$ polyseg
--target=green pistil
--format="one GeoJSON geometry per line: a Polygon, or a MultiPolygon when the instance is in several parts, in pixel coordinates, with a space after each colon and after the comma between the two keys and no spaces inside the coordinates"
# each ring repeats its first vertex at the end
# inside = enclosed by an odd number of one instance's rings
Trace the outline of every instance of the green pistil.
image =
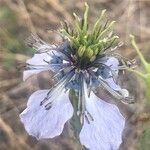
{"type": "Polygon", "coordinates": [[[73,49],[74,49],[74,53],[77,57],[78,58],[85,58],[89,60],[90,61],[94,61],[94,60],[98,54],[99,56],[103,51],[103,49],[109,45],[117,39],[118,39],[118,36],[114,35],[108,36],[113,25],[114,25],[115,21],[109,22],[111,23],[106,22],[105,24],[102,24],[102,20],[104,19],[106,10],[103,10],[100,15],[99,17],[93,26],[92,31],[89,31],[88,24],[88,19],[89,7],[87,3],[85,3],[85,11],[83,17],[84,18],[81,18],[74,13],[73,14],[74,18],[75,18],[73,30],[70,29],[67,23],[66,22],[64,28],[60,30],[60,31],[66,39],[70,42],[73,49]]]}

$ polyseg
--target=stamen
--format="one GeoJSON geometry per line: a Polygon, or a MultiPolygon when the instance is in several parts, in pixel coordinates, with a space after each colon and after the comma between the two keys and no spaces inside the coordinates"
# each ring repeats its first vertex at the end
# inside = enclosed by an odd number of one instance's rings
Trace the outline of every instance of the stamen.
{"type": "MultiPolygon", "coordinates": [[[[68,67],[64,68],[63,68],[56,73],[52,78],[53,81],[55,79],[68,67]]],[[[69,65],[69,67],[70,67],[70,66],[69,65]]]]}
{"type": "Polygon", "coordinates": [[[89,125],[90,123],[90,122],[87,116],[88,115],[83,115],[85,116],[85,120],[86,120],[89,125]]]}
{"type": "MultiPolygon", "coordinates": [[[[65,58],[63,58],[70,61],[74,61],[73,60],[72,56],[71,56],[69,51],[66,51],[66,49],[70,49],[71,51],[71,47],[66,47],[68,46],[70,46],[65,43],[61,45],[57,48],[57,52],[58,50],[60,54],[61,52],[65,58]],[[64,45],[65,45],[65,46],[64,47],[64,45]]],[[[67,41],[67,43],[68,43],[68,42],[67,41]]]]}
{"type": "Polygon", "coordinates": [[[83,125],[84,121],[84,115],[85,117],[84,113],[85,115],[85,102],[83,92],[84,92],[83,89],[83,76],[82,72],[80,72],[79,77],[80,88],[79,89],[79,97],[78,106],[78,110],[80,113],[81,114],[80,119],[81,124],[83,125]],[[81,112],[80,110],[81,108],[81,112]]]}
{"type": "Polygon", "coordinates": [[[109,45],[102,50],[101,49],[101,53],[105,54],[105,51],[110,48],[111,48],[114,43],[116,39],[114,39],[109,45]]]}
{"type": "Polygon", "coordinates": [[[84,122],[84,117],[85,119],[89,125],[91,121],[95,121],[94,120],[91,114],[86,110],[82,113],[81,112],[80,121],[83,126],[84,122]]]}
{"type": "Polygon", "coordinates": [[[121,61],[121,63],[127,67],[127,70],[129,68],[133,68],[133,69],[137,66],[136,61],[135,59],[131,60],[125,57],[124,57],[117,53],[114,53],[110,55],[116,57],[121,61]]]}
{"type": "Polygon", "coordinates": [[[55,45],[51,45],[45,42],[41,39],[35,34],[30,34],[32,35],[28,38],[27,38],[25,42],[27,46],[28,45],[30,47],[31,47],[36,50],[37,53],[42,53],[52,50],[56,49],[56,46],[55,45]]]}
{"type": "Polygon", "coordinates": [[[81,82],[80,87],[81,87],[79,93],[79,99],[81,102],[81,104],[77,107],[81,107],[81,112],[80,121],[82,125],[84,122],[84,117],[85,119],[86,120],[89,125],[91,123],[89,122],[94,120],[92,116],[86,109],[86,105],[85,92],[87,92],[86,88],[85,90],[85,84],[84,86],[85,83],[83,82],[86,82],[84,78],[84,77],[83,73],[80,73],[80,84],[81,82]]]}
{"type": "Polygon", "coordinates": [[[90,94],[92,90],[92,78],[93,77],[89,76],[89,80],[90,80],[89,84],[88,88],[89,86],[88,91],[88,97],[90,97],[90,94]]]}
{"type": "Polygon", "coordinates": [[[30,64],[26,64],[25,70],[35,70],[48,69],[50,68],[49,65],[36,65],[30,64]]]}
{"type": "Polygon", "coordinates": [[[135,103],[135,99],[132,97],[125,97],[125,98],[121,100],[124,104],[134,104],[135,103]]]}
{"type": "Polygon", "coordinates": [[[81,96],[80,88],[78,92],[79,93],[78,104],[78,112],[77,110],[78,116],[79,116],[81,112],[81,100],[82,102],[81,98],[80,94],[81,96]]]}
{"type": "Polygon", "coordinates": [[[45,59],[42,60],[48,64],[51,62],[45,60],[45,59]]]}
{"type": "Polygon", "coordinates": [[[48,92],[46,97],[45,98],[41,103],[41,105],[45,104],[45,108],[48,109],[51,105],[50,104],[54,101],[56,97],[53,96],[59,91],[65,90],[64,85],[65,87],[65,84],[69,82],[72,78],[74,74],[74,67],[73,70],[71,66],[70,69],[71,70],[67,73],[68,74],[64,76],[57,84],[53,86],[49,92],[48,92]],[[50,103],[49,101],[50,99],[50,103]]]}
{"type": "Polygon", "coordinates": [[[104,82],[104,80],[101,76],[97,77],[94,73],[93,71],[89,70],[89,72],[92,76],[96,77],[103,87],[111,94],[118,99],[123,99],[124,98],[122,94],[117,91],[113,90],[107,83],[105,80],[104,82]]]}
{"type": "Polygon", "coordinates": [[[48,101],[49,98],[48,97],[51,92],[52,91],[54,87],[52,86],[50,90],[48,91],[47,95],[44,99],[44,100],[41,101],[40,106],[41,106],[47,101],[48,101]]]}
{"type": "Polygon", "coordinates": [[[62,67],[60,68],[64,67],[63,68],[70,66],[70,63],[67,63],[63,64],[54,64],[44,65],[40,65],[26,64],[27,65],[23,68],[25,68],[25,70],[50,70],[51,67],[55,67],[53,68],[58,67],[62,67]]]}
{"type": "Polygon", "coordinates": [[[89,120],[94,121],[94,119],[91,114],[87,111],[86,110],[87,116],[91,119],[89,120]]]}
{"type": "MultiPolygon", "coordinates": [[[[82,113],[84,114],[86,109],[85,106],[85,99],[84,95],[85,97],[84,92],[84,87],[82,86],[81,94],[82,104],[82,113]]],[[[83,82],[82,81],[82,83],[83,83],[83,82]]]]}
{"type": "Polygon", "coordinates": [[[40,106],[41,106],[49,99],[46,97],[45,96],[44,100],[41,101],[40,106]]]}
{"type": "MultiPolygon", "coordinates": [[[[111,48],[112,45],[106,50],[104,52],[105,55],[107,55],[114,52],[115,50],[123,45],[123,42],[119,42],[121,43],[117,43],[119,44],[117,45],[116,46],[111,48]],[[110,48],[110,49],[109,50],[109,48],[110,48]]],[[[112,42],[112,44],[113,44],[113,43],[112,42]]]]}
{"type": "Polygon", "coordinates": [[[111,68],[112,64],[111,66],[109,66],[103,63],[99,62],[97,62],[98,67],[103,66],[107,68],[110,72],[110,75],[106,78],[112,78],[114,82],[116,82],[117,76],[116,70],[120,69],[118,67],[114,68],[115,67],[111,68]]]}

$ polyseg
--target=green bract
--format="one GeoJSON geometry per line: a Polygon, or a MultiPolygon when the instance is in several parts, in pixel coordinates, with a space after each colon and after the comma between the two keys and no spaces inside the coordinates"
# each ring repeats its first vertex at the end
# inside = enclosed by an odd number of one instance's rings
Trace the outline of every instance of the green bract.
{"type": "Polygon", "coordinates": [[[85,2],[85,11],[83,17],[84,18],[81,18],[74,13],[74,15],[73,13],[75,19],[74,23],[75,27],[71,30],[66,22],[64,24],[64,28],[60,30],[64,37],[66,39],[70,42],[76,56],[78,57],[82,57],[87,58],[91,61],[95,60],[96,56],[102,54],[105,49],[119,37],[111,33],[110,31],[115,21],[108,23],[108,20],[106,23],[102,24],[102,21],[104,17],[106,10],[103,10],[100,15],[100,16],[97,20],[93,26],[92,30],[90,31],[89,32],[88,19],[89,6],[85,2]]]}

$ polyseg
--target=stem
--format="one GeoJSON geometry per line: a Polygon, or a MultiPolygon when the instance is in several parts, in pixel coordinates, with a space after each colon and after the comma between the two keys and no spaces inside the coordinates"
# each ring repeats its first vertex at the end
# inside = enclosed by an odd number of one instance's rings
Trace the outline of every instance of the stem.
{"type": "Polygon", "coordinates": [[[150,75],[147,79],[146,77],[146,85],[147,87],[146,94],[149,106],[150,106],[150,75]]]}
{"type": "Polygon", "coordinates": [[[88,150],[83,146],[82,146],[79,140],[79,135],[82,127],[81,125],[79,116],[77,115],[78,107],[78,99],[75,95],[75,93],[72,89],[72,91],[70,91],[70,100],[72,104],[74,109],[74,113],[72,119],[70,120],[70,124],[73,130],[73,139],[75,144],[76,142],[77,148],[75,149],[80,150],[88,150]]]}
{"type": "Polygon", "coordinates": [[[149,65],[146,61],[143,55],[137,45],[135,41],[135,37],[132,35],[130,35],[131,39],[132,46],[134,47],[137,53],[138,54],[141,61],[144,66],[145,69],[148,73],[149,71],[149,65]]]}

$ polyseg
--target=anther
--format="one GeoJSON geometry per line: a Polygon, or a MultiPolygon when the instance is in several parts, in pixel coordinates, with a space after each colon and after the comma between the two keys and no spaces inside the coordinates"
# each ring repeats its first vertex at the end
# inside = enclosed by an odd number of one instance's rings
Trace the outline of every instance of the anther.
{"type": "Polygon", "coordinates": [[[48,64],[51,62],[45,60],[45,59],[42,60],[48,64]]]}
{"type": "Polygon", "coordinates": [[[94,119],[91,114],[87,111],[87,114],[91,121],[94,121],[94,119]]]}
{"type": "Polygon", "coordinates": [[[85,120],[86,120],[89,125],[90,123],[90,122],[86,114],[85,116],[85,120]]]}
{"type": "Polygon", "coordinates": [[[124,97],[126,98],[122,99],[122,103],[127,104],[134,104],[135,102],[134,98],[132,97],[124,97]]]}
{"type": "Polygon", "coordinates": [[[45,105],[45,109],[48,110],[52,107],[52,102],[49,103],[45,105]]]}
{"type": "Polygon", "coordinates": [[[40,106],[42,106],[48,99],[46,96],[43,101],[42,99],[41,103],[40,101],[40,106]]]}

